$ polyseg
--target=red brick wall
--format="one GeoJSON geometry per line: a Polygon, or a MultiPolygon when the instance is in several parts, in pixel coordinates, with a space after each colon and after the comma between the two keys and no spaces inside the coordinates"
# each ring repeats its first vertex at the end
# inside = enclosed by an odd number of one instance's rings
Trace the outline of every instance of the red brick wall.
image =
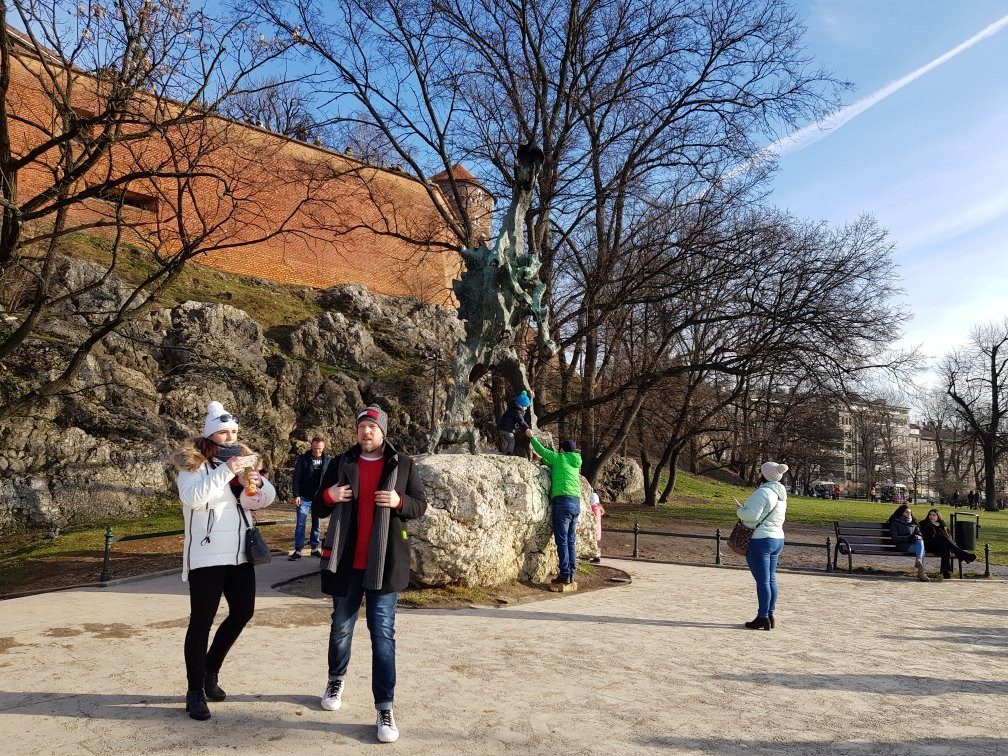
{"type": "MultiPolygon", "coordinates": [[[[410,295],[443,304],[452,301],[451,280],[459,272],[460,256],[442,243],[450,240],[426,186],[399,173],[370,167],[325,149],[290,140],[250,126],[221,119],[209,119],[153,137],[121,143],[89,173],[88,182],[134,170],[155,172],[181,168],[188,177],[132,180],[128,190],[156,200],[156,210],[122,207],[129,231],[128,240],[170,255],[189,244],[194,248],[211,249],[195,258],[195,262],[229,272],[319,288],[347,282],[360,283],[381,294],[410,295]]],[[[16,156],[39,144],[56,119],[52,100],[41,85],[37,62],[27,58],[12,66],[7,102],[9,114],[33,122],[34,128],[11,120],[12,148],[16,156]]],[[[116,204],[93,198],[73,206],[68,215],[71,224],[106,237],[114,231],[110,223],[116,204]]],[[[58,158],[55,149],[17,174],[20,204],[55,184],[51,167],[58,158]]],[[[74,106],[96,112],[93,80],[76,76],[74,106]]]]}

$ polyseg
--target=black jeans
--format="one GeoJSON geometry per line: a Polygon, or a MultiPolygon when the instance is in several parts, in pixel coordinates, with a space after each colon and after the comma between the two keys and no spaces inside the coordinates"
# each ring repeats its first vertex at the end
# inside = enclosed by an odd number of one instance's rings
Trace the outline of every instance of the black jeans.
{"type": "Polygon", "coordinates": [[[962,559],[970,553],[962,549],[950,539],[946,538],[926,540],[926,545],[927,551],[939,555],[941,559],[941,570],[943,574],[952,573],[954,564],[953,557],[962,559]]]}
{"type": "Polygon", "coordinates": [[[253,564],[246,563],[241,565],[213,566],[191,570],[188,576],[191,612],[184,648],[188,685],[190,689],[202,689],[205,672],[215,673],[219,671],[228,652],[254,614],[255,594],[255,578],[253,564]],[[228,603],[228,615],[219,626],[208,651],[209,635],[222,595],[228,603]]]}

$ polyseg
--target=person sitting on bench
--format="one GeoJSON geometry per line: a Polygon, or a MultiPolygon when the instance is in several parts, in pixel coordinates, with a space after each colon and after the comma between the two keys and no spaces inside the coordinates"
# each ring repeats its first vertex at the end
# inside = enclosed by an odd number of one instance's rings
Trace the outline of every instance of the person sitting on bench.
{"type": "Polygon", "coordinates": [[[941,557],[941,570],[944,578],[952,578],[953,564],[953,556],[970,564],[977,559],[976,555],[959,547],[955,542],[946,524],[937,509],[930,509],[925,520],[920,523],[923,540],[926,550],[941,557]]]}
{"type": "Polygon", "coordinates": [[[900,548],[909,553],[914,553],[918,580],[925,582],[930,582],[926,574],[923,560],[925,552],[925,546],[921,529],[912,515],[911,508],[906,504],[901,504],[888,519],[891,538],[898,549],[900,548]]]}

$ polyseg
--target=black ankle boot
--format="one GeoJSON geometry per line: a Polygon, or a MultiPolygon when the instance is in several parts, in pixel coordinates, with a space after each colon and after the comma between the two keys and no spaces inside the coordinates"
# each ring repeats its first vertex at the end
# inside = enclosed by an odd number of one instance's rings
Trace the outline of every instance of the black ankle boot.
{"type": "Polygon", "coordinates": [[[202,721],[209,719],[211,715],[207,703],[206,697],[203,689],[195,689],[191,688],[187,691],[186,698],[186,710],[189,714],[191,718],[202,721]]]}
{"type": "Polygon", "coordinates": [[[206,697],[209,701],[219,702],[225,700],[227,694],[218,686],[218,673],[214,673],[206,672],[204,676],[204,689],[206,697]]]}
{"type": "Polygon", "coordinates": [[[744,623],[747,629],[760,630],[764,630],[769,631],[771,628],[770,620],[767,618],[756,617],[753,621],[744,623]]]}
{"type": "Polygon", "coordinates": [[[775,626],[775,621],[773,613],[769,613],[767,618],[769,622],[770,627],[772,630],[775,626]]]}

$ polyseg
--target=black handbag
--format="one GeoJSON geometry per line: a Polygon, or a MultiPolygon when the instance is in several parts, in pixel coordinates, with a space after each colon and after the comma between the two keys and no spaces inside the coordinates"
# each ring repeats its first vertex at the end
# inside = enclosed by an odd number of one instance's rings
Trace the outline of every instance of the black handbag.
{"type": "Polygon", "coordinates": [[[271,560],[271,555],[270,550],[258,528],[249,524],[244,510],[238,502],[238,508],[242,518],[246,526],[244,550],[248,562],[254,565],[268,564],[271,560]]]}

